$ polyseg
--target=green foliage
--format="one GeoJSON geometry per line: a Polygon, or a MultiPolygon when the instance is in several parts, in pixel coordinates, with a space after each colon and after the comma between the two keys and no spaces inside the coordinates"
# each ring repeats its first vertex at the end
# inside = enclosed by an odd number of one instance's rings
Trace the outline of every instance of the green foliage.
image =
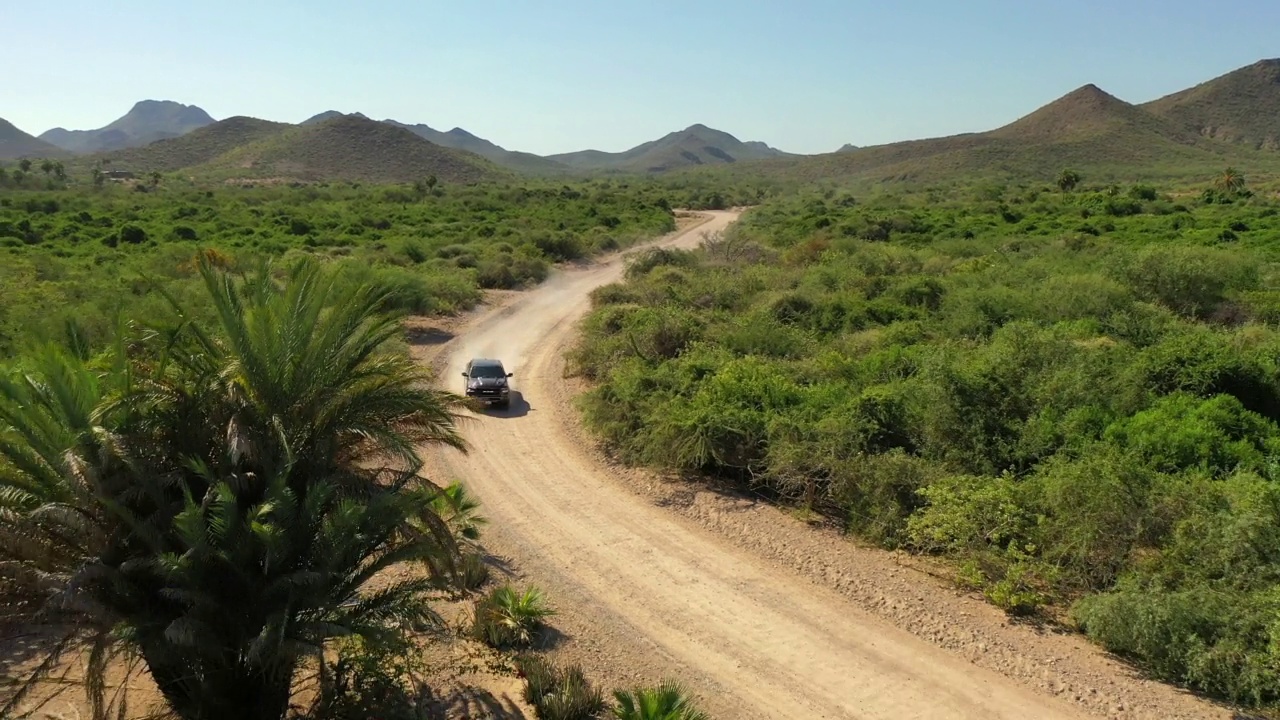
{"type": "Polygon", "coordinates": [[[309,720],[427,720],[431,717],[426,706],[428,692],[421,678],[425,669],[415,648],[409,643],[398,643],[372,647],[357,640],[339,642],[335,661],[323,664],[319,679],[319,691],[313,704],[303,716],[309,720]]]}
{"type": "Polygon", "coordinates": [[[228,268],[254,268],[259,261],[272,260],[282,272],[306,257],[349,267],[343,282],[367,283],[389,292],[388,308],[426,314],[453,313],[475,305],[483,288],[514,289],[544,281],[553,262],[590,256],[675,229],[671,208],[687,190],[650,183],[588,182],[567,186],[531,181],[520,185],[454,186],[420,201],[403,202],[407,188],[328,185],[203,188],[174,178],[144,194],[128,193],[125,186],[110,182],[98,189],[22,190],[7,194],[0,206],[0,279],[7,293],[0,307],[0,352],[22,352],[28,345],[56,338],[65,318],[77,318],[91,343],[101,346],[118,309],[133,317],[152,317],[165,307],[154,285],[183,298],[198,295],[200,284],[191,259],[199,252],[214,251],[228,259],[228,268]]]}
{"type": "Polygon", "coordinates": [[[580,666],[557,667],[539,656],[525,655],[517,658],[517,669],[526,682],[525,699],[532,705],[539,720],[591,720],[598,717],[605,709],[606,705],[602,693],[592,686],[580,666]]]}
{"type": "Polygon", "coordinates": [[[709,720],[709,716],[697,709],[691,697],[681,685],[673,681],[667,681],[654,688],[639,688],[629,691],[616,691],[614,694],[617,704],[612,713],[619,720],[709,720]]]}
{"type": "Polygon", "coordinates": [[[471,631],[473,636],[495,648],[526,647],[531,645],[538,639],[547,618],[555,614],[553,609],[549,606],[540,590],[532,587],[521,592],[508,584],[494,589],[475,604],[471,631]]]}
{"type": "MultiPolygon", "coordinates": [[[[297,669],[337,640],[360,639],[373,652],[439,623],[425,593],[452,584],[461,551],[448,523],[432,511],[439,491],[418,475],[422,445],[464,446],[454,426],[461,399],[428,388],[423,370],[388,346],[400,324],[379,311],[386,298],[375,289],[344,286],[314,264],[302,264],[279,285],[265,272],[241,281],[214,269],[207,257],[200,265],[204,302],[213,320],[190,315],[179,303],[150,328],[121,324],[110,351],[94,356],[72,326],[68,350],[52,349],[23,361],[0,380],[0,537],[6,558],[0,592],[6,622],[52,621],[66,632],[31,681],[67,653],[89,650],[88,690],[96,717],[107,711],[103,677],[111,657],[125,652],[140,658],[176,717],[280,718],[288,705],[297,669]],[[382,571],[409,562],[423,569],[396,582],[372,584],[382,571]]],[[[23,701],[25,689],[8,698],[3,715],[23,701]]]]}
{"type": "Polygon", "coordinates": [[[1280,589],[1280,503],[1273,501],[1280,437],[1279,300],[1280,205],[1258,197],[1175,208],[1153,186],[1105,188],[997,187],[838,199],[831,193],[811,193],[766,204],[748,213],[727,236],[694,253],[651,254],[632,264],[625,283],[597,290],[572,367],[596,383],[580,400],[586,422],[626,460],[711,475],[825,515],[858,535],[885,545],[952,558],[963,582],[1013,614],[1035,613],[1047,603],[1073,606],[1090,636],[1171,678],[1239,701],[1271,703],[1279,675],[1261,618],[1280,589]],[[1183,626],[1177,615],[1208,591],[1220,593],[1183,626]],[[1237,226],[1239,239],[1223,247],[1217,233],[1237,226]],[[1171,632],[1187,647],[1157,651],[1171,632]]]}

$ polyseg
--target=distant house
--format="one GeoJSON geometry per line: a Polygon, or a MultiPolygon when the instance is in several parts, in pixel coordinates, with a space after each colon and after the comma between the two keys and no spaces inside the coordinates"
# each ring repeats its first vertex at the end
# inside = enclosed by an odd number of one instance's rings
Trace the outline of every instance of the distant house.
{"type": "Polygon", "coordinates": [[[103,172],[103,176],[107,179],[119,180],[134,179],[135,175],[131,172],[126,170],[107,170],[103,172]]]}

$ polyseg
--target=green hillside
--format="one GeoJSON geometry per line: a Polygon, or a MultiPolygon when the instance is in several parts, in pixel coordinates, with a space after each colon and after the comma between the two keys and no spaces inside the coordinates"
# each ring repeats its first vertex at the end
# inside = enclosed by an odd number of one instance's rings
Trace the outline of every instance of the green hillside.
{"type": "Polygon", "coordinates": [[[207,163],[235,149],[284,132],[292,126],[248,117],[239,116],[226,119],[176,138],[161,140],[147,146],[87,157],[84,162],[107,162],[114,168],[139,172],[171,172],[207,163]]]}
{"type": "Polygon", "coordinates": [[[240,177],[282,177],[303,180],[344,180],[366,182],[413,182],[433,175],[445,182],[471,183],[503,177],[506,173],[492,163],[474,154],[435,145],[407,130],[361,117],[343,116],[313,124],[288,127],[255,142],[244,144],[188,170],[194,174],[210,174],[240,177]]]}
{"type": "Polygon", "coordinates": [[[0,119],[0,160],[12,160],[22,158],[60,158],[69,155],[65,151],[51,144],[41,140],[23,131],[4,119],[0,119]]]}
{"type": "Polygon", "coordinates": [[[877,182],[944,182],[962,179],[1050,179],[1068,167],[1098,180],[1152,179],[1171,180],[1211,174],[1230,164],[1251,175],[1280,173],[1280,156],[1260,153],[1245,146],[1214,142],[1171,120],[1120,100],[1090,84],[1074,91],[1012,123],[987,132],[848,149],[829,154],[756,163],[736,167],[733,172],[801,181],[830,180],[877,182]]]}
{"type": "Polygon", "coordinates": [[[1146,110],[1176,122],[1202,136],[1263,150],[1280,151],[1280,59],[1271,59],[1258,62],[1183,91],[1166,96],[1141,106],[1146,110]]]}
{"type": "Polygon", "coordinates": [[[653,173],[694,166],[729,164],[745,161],[784,157],[788,154],[758,142],[744,142],[729,134],[696,123],[682,131],[675,132],[620,153],[611,153],[595,150],[588,150],[550,156],[550,159],[576,169],[653,173]]]}
{"type": "Polygon", "coordinates": [[[529,153],[508,150],[486,139],[477,136],[462,128],[457,127],[447,132],[437,130],[425,124],[408,125],[394,120],[384,120],[388,124],[405,129],[437,145],[473,153],[510,169],[530,175],[550,175],[563,174],[570,171],[569,167],[553,160],[529,153]]]}

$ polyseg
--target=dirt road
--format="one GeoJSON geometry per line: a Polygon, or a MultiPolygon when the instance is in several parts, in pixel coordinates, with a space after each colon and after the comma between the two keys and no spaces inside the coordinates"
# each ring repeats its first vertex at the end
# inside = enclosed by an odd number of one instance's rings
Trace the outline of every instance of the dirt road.
{"type": "MultiPolygon", "coordinates": [[[[572,342],[576,321],[589,309],[588,292],[621,277],[621,261],[559,271],[544,285],[471,322],[440,351],[446,389],[462,390],[461,366],[472,356],[500,357],[514,374],[512,408],[480,415],[464,429],[473,449],[466,457],[450,451],[438,459],[438,469],[464,481],[479,497],[492,524],[489,540],[559,601],[573,659],[584,662],[590,674],[616,682],[678,675],[703,696],[703,705],[721,720],[759,718],[983,718],[1089,718],[1083,706],[1001,673],[898,627],[834,589],[809,580],[793,566],[768,558],[681,514],[645,501],[591,454],[565,408],[561,353],[572,342]]],[[[719,211],[703,225],[663,240],[670,245],[695,246],[703,233],[724,229],[737,215],[719,211]]],[[[1214,717],[1209,707],[1187,697],[1188,714],[1152,707],[1162,717],[1214,717]]],[[[921,574],[920,600],[942,587],[921,574]]],[[[1131,705],[1105,715],[1148,716],[1131,705]]],[[[940,593],[939,602],[954,602],[954,594],[940,593]]]]}

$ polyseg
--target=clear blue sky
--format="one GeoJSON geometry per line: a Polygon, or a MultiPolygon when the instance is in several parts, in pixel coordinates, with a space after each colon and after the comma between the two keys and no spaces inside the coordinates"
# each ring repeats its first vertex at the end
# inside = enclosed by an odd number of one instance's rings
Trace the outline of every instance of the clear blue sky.
{"type": "Polygon", "coordinates": [[[1280,1],[1240,0],[1217,7],[1203,0],[901,0],[897,2],[852,0],[452,0],[215,0],[3,0],[6,71],[0,82],[0,115],[35,135],[55,125],[75,129],[100,127],[122,114],[138,99],[168,99],[200,105],[218,119],[239,114],[294,123],[328,108],[448,129],[458,125],[511,149],[550,153],[589,148],[617,151],[698,122],[794,152],[828,152],[847,142],[863,145],[993,128],[1090,81],[1130,102],[1144,102],[1280,52],[1280,1]]]}

